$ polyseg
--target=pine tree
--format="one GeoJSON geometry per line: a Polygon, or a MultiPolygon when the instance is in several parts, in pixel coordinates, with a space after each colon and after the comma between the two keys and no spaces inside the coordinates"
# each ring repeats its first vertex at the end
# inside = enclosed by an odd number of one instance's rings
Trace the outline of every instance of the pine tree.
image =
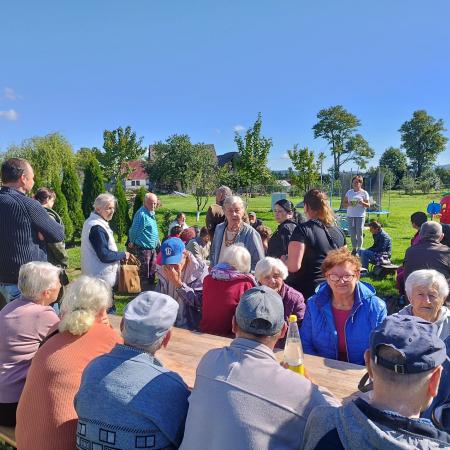
{"type": "Polygon", "coordinates": [[[137,191],[134,200],[133,208],[132,217],[133,218],[138,209],[143,205],[144,198],[147,191],[144,187],[140,187],[137,191]]]}
{"type": "Polygon", "coordinates": [[[77,177],[73,164],[68,164],[65,168],[63,174],[63,180],[61,186],[61,190],[67,201],[69,215],[73,225],[73,239],[81,237],[82,226],[83,228],[84,217],[81,205],[82,196],[77,177]]]}
{"type": "Polygon", "coordinates": [[[56,200],[53,208],[60,216],[64,225],[65,229],[65,240],[70,241],[73,236],[74,228],[68,210],[67,200],[61,190],[61,184],[59,178],[55,177],[52,182],[52,188],[55,192],[56,196],[56,200]]]}
{"type": "Polygon", "coordinates": [[[93,209],[93,205],[96,197],[105,191],[104,181],[100,165],[96,159],[93,158],[87,162],[84,175],[84,179],[82,193],[82,210],[85,218],[89,217],[93,209]]]}
{"type": "Polygon", "coordinates": [[[124,236],[128,235],[128,230],[130,226],[129,205],[126,197],[124,188],[121,180],[119,178],[115,184],[114,192],[112,193],[116,196],[117,204],[116,211],[111,222],[111,226],[113,230],[117,235],[118,242],[121,243],[124,236]]]}

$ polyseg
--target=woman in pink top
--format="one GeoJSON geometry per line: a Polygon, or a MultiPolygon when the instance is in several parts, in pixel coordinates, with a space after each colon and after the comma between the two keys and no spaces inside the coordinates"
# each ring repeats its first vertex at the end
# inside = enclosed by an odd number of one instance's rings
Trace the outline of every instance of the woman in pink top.
{"type": "Polygon", "coordinates": [[[7,426],[14,426],[16,421],[16,409],[26,378],[31,361],[50,328],[59,322],[59,318],[49,305],[56,301],[61,285],[59,281],[59,275],[60,269],[46,262],[30,262],[22,266],[19,273],[18,286],[22,296],[6,305],[0,312],[0,425],[7,426]]]}

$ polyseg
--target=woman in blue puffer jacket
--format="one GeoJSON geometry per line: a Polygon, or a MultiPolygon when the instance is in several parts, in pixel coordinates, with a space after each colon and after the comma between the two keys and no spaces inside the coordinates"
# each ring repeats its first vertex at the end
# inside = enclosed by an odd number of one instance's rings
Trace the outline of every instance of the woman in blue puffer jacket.
{"type": "Polygon", "coordinates": [[[359,280],[361,265],[359,259],[352,255],[346,247],[330,251],[322,264],[322,272],[327,281],[319,286],[315,295],[309,298],[303,322],[300,330],[303,348],[306,353],[357,364],[364,365],[364,352],[368,348],[371,331],[383,321],[387,314],[385,302],[375,295],[375,289],[370,285],[359,280]]]}

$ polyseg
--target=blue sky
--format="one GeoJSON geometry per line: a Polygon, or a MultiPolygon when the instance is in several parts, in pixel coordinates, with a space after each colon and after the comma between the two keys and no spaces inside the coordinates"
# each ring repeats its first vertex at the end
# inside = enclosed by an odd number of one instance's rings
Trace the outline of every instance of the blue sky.
{"type": "MultiPolygon", "coordinates": [[[[400,146],[399,126],[419,108],[450,125],[450,3],[446,0],[343,0],[279,1],[257,0],[135,0],[21,1],[3,1],[0,6],[0,151],[29,137],[59,131],[67,138],[76,150],[83,146],[102,146],[102,130],[130,125],[147,145],[176,133],[187,133],[194,142],[214,143],[219,154],[235,150],[234,129],[246,128],[253,123],[259,111],[263,114],[263,134],[274,139],[269,164],[272,169],[288,168],[285,151],[297,143],[317,151],[327,151],[326,142],[313,139],[312,127],[319,109],[340,104],[361,119],[360,131],[377,153],[371,164],[375,165],[386,146],[400,146]]],[[[438,163],[450,163],[450,151],[446,150],[438,159],[438,163]]]]}

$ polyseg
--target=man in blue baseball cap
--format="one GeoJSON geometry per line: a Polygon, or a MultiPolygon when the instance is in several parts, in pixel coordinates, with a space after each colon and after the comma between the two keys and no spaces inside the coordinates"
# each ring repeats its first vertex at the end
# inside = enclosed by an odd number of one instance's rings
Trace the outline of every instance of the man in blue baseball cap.
{"type": "Polygon", "coordinates": [[[438,337],[436,325],[414,316],[394,315],[389,317],[371,333],[370,348],[364,353],[368,373],[373,382],[373,391],[337,409],[322,407],[316,409],[309,417],[305,432],[303,450],[346,449],[437,449],[450,448],[450,435],[437,429],[428,419],[420,418],[420,413],[426,409],[437,394],[442,370],[442,364],[447,359],[445,343],[438,337]]]}
{"type": "Polygon", "coordinates": [[[161,267],[157,270],[158,282],[156,287],[156,291],[169,295],[175,299],[179,305],[178,315],[175,324],[176,326],[193,330],[198,330],[201,317],[202,294],[203,286],[203,280],[208,273],[208,267],[206,262],[198,259],[185,249],[185,245],[181,239],[174,237],[165,240],[161,245],[161,267]]]}
{"type": "Polygon", "coordinates": [[[89,449],[98,448],[132,449],[137,448],[178,448],[183,435],[185,419],[187,414],[189,390],[179,375],[163,367],[154,354],[162,347],[166,347],[170,339],[172,327],[176,319],[178,308],[177,302],[167,295],[149,291],[141,293],[126,306],[121,327],[124,343],[116,345],[111,352],[94,359],[86,368],[83,374],[80,388],[74,403],[79,419],[77,429],[77,448],[89,449]]]}

